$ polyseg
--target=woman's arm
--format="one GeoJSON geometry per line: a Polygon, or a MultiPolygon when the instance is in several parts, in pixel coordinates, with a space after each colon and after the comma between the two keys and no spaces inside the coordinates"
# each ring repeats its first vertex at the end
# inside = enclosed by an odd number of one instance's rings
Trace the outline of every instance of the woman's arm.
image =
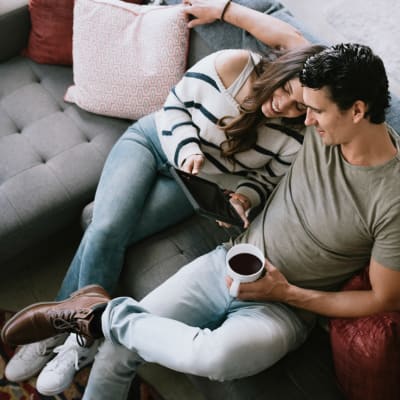
{"type": "MultiPolygon", "coordinates": [[[[231,2],[227,7],[224,13],[223,20],[226,22],[245,30],[265,44],[273,48],[280,49],[290,49],[303,46],[308,45],[309,41],[303,37],[303,35],[292,26],[280,20],[269,15],[238,4],[231,2]]],[[[190,28],[200,25],[210,23],[221,18],[220,17],[228,0],[184,0],[185,8],[186,13],[195,17],[188,23],[190,28]]]]}

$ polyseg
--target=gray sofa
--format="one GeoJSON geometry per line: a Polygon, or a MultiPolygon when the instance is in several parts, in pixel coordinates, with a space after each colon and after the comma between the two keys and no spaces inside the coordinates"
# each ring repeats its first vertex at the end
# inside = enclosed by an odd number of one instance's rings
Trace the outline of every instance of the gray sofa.
{"type": "MultiPolygon", "coordinates": [[[[32,249],[53,237],[63,236],[70,227],[85,226],[90,222],[93,195],[106,157],[113,144],[133,121],[104,117],[86,112],[76,106],[62,101],[66,90],[72,82],[72,69],[68,67],[38,64],[18,55],[27,42],[30,23],[27,0],[17,0],[10,6],[0,7],[0,277],[14,273],[15,258],[29,258],[32,249]]],[[[145,367],[140,373],[157,388],[162,374],[170,374],[181,383],[160,389],[166,399],[185,400],[198,398],[239,400],[262,399],[313,400],[317,399],[336,400],[343,398],[336,382],[327,332],[318,326],[303,346],[280,361],[273,367],[253,377],[225,383],[212,382],[207,379],[173,373],[156,366],[145,367]]],[[[194,215],[182,223],[155,235],[129,248],[118,291],[139,299],[192,259],[212,249],[219,243],[228,239],[229,233],[217,227],[214,222],[194,215]]],[[[219,47],[246,47],[259,48],[260,44],[256,42],[245,33],[231,27],[227,30],[220,23],[207,28],[203,27],[191,34],[189,65],[219,47]]],[[[288,12],[278,3],[259,0],[252,4],[257,8],[274,14],[296,24],[288,12]]],[[[390,119],[398,130],[400,123],[392,109],[390,119]]]]}

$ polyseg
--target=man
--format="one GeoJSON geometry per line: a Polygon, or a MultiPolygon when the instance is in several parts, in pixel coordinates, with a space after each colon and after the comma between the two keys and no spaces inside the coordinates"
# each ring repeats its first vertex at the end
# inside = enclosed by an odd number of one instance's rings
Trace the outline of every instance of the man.
{"type": "Polygon", "coordinates": [[[73,331],[85,336],[106,338],[95,360],[85,394],[84,399],[126,398],[131,380],[138,365],[144,361],[155,362],[176,370],[220,380],[234,379],[254,374],[272,365],[287,353],[303,343],[312,327],[315,314],[338,317],[355,317],[400,309],[400,187],[397,182],[400,171],[399,139],[391,128],[385,124],[385,110],[389,104],[388,83],[382,61],[368,47],[355,44],[344,44],[331,47],[308,59],[300,76],[304,89],[304,103],[307,108],[306,124],[314,126],[316,130],[305,137],[304,144],[289,172],[275,190],[264,210],[234,243],[247,242],[262,248],[267,259],[265,276],[254,283],[241,284],[238,298],[231,298],[227,287],[231,282],[225,278],[225,257],[228,245],[222,246],[190,263],[139,302],[129,298],[117,298],[110,301],[100,287],[86,287],[64,302],[33,305],[17,314],[2,330],[2,339],[16,345],[36,341],[64,331],[73,331]],[[364,291],[337,291],[338,286],[353,274],[368,265],[372,288],[364,291]]]}

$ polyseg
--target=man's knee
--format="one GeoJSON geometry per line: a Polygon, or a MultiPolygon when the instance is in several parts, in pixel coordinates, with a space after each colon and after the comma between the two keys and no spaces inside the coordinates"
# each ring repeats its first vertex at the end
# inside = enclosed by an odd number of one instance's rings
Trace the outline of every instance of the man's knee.
{"type": "Polygon", "coordinates": [[[136,369],[141,363],[140,357],[135,353],[122,346],[113,343],[107,340],[105,340],[99,348],[98,352],[96,355],[91,374],[92,373],[98,373],[105,376],[109,379],[113,377],[117,378],[123,376],[135,374],[136,369]]]}

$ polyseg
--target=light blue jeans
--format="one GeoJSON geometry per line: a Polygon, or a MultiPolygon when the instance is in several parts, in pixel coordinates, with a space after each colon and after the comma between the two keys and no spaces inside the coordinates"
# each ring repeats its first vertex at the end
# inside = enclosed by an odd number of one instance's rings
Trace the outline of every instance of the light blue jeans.
{"type": "Polygon", "coordinates": [[[167,167],[167,160],[159,142],[153,114],[141,119],[128,128],[114,146],[107,159],[96,191],[92,221],[87,229],[65,277],[56,300],[64,300],[74,291],[89,284],[99,284],[111,293],[114,289],[121,271],[127,246],[178,222],[186,218],[193,213],[193,209],[183,193],[174,180],[170,177],[167,167]]]}
{"type": "Polygon", "coordinates": [[[292,309],[281,303],[264,303],[239,301],[231,297],[225,283],[225,263],[226,249],[222,246],[198,258],[183,268],[139,302],[127,297],[116,298],[109,303],[102,316],[102,328],[106,338],[95,359],[84,396],[84,400],[119,399],[127,399],[130,384],[136,369],[143,362],[153,362],[181,372],[197,375],[220,381],[244,377],[255,374],[271,366],[290,351],[296,348],[305,341],[310,329],[296,314],[292,309]]]}

